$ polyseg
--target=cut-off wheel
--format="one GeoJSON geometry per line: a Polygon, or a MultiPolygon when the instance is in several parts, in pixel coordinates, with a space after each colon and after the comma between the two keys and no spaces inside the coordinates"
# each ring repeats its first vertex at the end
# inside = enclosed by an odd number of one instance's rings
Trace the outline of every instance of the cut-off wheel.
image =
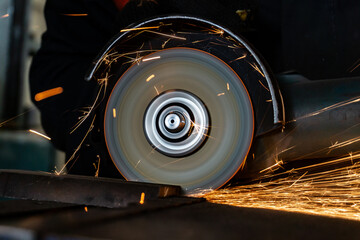
{"type": "Polygon", "coordinates": [[[134,64],[123,73],[114,86],[108,100],[105,111],[104,126],[105,138],[109,153],[119,171],[127,180],[151,182],[181,185],[186,194],[195,194],[220,187],[233,177],[245,160],[252,142],[254,131],[254,117],[251,99],[243,82],[236,72],[224,61],[210,53],[201,50],[188,47],[173,47],[154,52],[144,56],[141,61],[134,64]]]}
{"type": "Polygon", "coordinates": [[[275,123],[280,121],[281,106],[277,100],[277,92],[267,69],[259,57],[247,42],[227,29],[206,20],[187,16],[165,16],[147,20],[122,30],[104,49],[95,62],[86,79],[96,79],[100,89],[97,93],[99,112],[104,116],[100,121],[103,126],[96,131],[106,140],[99,143],[100,149],[105,158],[110,157],[118,170],[127,180],[179,185],[183,188],[185,194],[189,195],[205,193],[223,186],[243,167],[249,153],[252,146],[256,128],[256,134],[272,130],[275,123]]]}

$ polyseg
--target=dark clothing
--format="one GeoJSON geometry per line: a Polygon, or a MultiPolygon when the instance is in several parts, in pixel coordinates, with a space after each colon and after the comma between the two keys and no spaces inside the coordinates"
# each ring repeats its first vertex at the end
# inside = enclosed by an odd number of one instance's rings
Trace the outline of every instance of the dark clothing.
{"type": "MultiPolygon", "coordinates": [[[[42,125],[56,147],[61,150],[65,151],[68,160],[79,145],[90,126],[90,122],[86,121],[74,133],[70,133],[83,114],[83,110],[92,105],[93,94],[95,83],[84,81],[84,76],[92,61],[110,38],[117,33],[118,28],[115,23],[117,10],[111,1],[81,0],[48,0],[45,7],[45,17],[47,25],[47,30],[43,35],[41,48],[33,60],[30,75],[31,95],[33,100],[35,93],[61,86],[64,90],[62,94],[44,100],[40,102],[35,102],[41,112],[42,125]],[[71,14],[87,14],[87,16],[71,14]]],[[[95,169],[92,163],[97,159],[90,148],[79,152],[75,157],[90,158],[82,160],[78,159],[70,171],[81,174],[93,175],[95,169]],[[81,164],[85,160],[90,164],[81,164]]],[[[69,166],[73,165],[72,161],[69,166]]]]}

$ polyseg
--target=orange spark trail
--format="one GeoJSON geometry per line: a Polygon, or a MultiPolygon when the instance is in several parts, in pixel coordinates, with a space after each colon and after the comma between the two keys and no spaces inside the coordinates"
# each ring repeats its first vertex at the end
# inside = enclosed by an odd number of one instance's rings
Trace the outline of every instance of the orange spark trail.
{"type": "Polygon", "coordinates": [[[360,137],[356,137],[356,138],[351,139],[338,143],[340,142],[337,142],[328,148],[330,149],[334,149],[341,148],[345,146],[347,146],[360,141],[360,137]]]}
{"type": "Polygon", "coordinates": [[[243,59],[247,57],[247,56],[246,52],[244,55],[237,58],[229,62],[230,63],[234,62],[235,61],[243,59]]]}
{"type": "Polygon", "coordinates": [[[154,88],[156,92],[157,96],[158,95],[160,94],[157,88],[156,87],[155,85],[154,88]]]}
{"type": "Polygon", "coordinates": [[[146,31],[152,33],[167,37],[172,38],[178,39],[181,40],[188,40],[184,37],[180,37],[175,35],[166,34],[152,31],[148,30],[146,31]]]}
{"type": "Polygon", "coordinates": [[[28,113],[36,109],[35,107],[34,107],[30,109],[25,111],[25,112],[22,113],[18,115],[6,120],[2,122],[0,122],[0,128],[7,124],[8,123],[28,113]]]}
{"type": "Polygon", "coordinates": [[[360,59],[358,59],[348,71],[351,72],[352,72],[357,69],[360,65],[360,59]]]}
{"type": "Polygon", "coordinates": [[[298,120],[306,118],[315,116],[330,110],[336,109],[350,104],[360,102],[360,97],[356,97],[348,100],[343,101],[329,106],[321,109],[317,111],[313,112],[289,121],[288,123],[297,121],[298,120]]]}
{"type": "Polygon", "coordinates": [[[34,99],[38,102],[43,100],[60,94],[63,93],[63,88],[61,87],[55,87],[57,88],[50,89],[36,94],[34,99]]]}
{"type": "Polygon", "coordinates": [[[95,115],[92,121],[89,129],[88,130],[80,143],[73,153],[67,161],[59,172],[55,172],[56,175],[58,175],[62,174],[65,170],[67,166],[75,157],[78,151],[79,151],[85,140],[89,134],[93,129],[94,128],[94,124],[96,117],[96,115],[95,115]]]}
{"type": "Polygon", "coordinates": [[[61,15],[68,16],[77,17],[81,17],[88,16],[88,14],[84,13],[80,14],[63,14],[61,15]]]}
{"type": "Polygon", "coordinates": [[[101,159],[99,155],[97,155],[98,164],[97,164],[96,168],[95,177],[98,177],[99,175],[100,165],[101,159]]]}
{"type": "Polygon", "coordinates": [[[260,79],[259,82],[262,86],[263,87],[268,91],[270,91],[261,81],[260,79]]]}
{"type": "Polygon", "coordinates": [[[334,161],[344,163],[347,161],[358,160],[350,166],[340,167],[313,173],[308,172],[320,165],[316,164],[302,168],[308,170],[299,177],[299,174],[295,174],[300,168],[288,171],[289,176],[265,182],[261,182],[238,186],[234,186],[208,193],[205,197],[211,202],[236,206],[243,207],[261,208],[311,214],[343,218],[356,220],[360,220],[360,208],[359,204],[360,200],[360,152],[345,157],[322,163],[321,166],[329,166],[333,165],[334,161]]]}
{"type": "Polygon", "coordinates": [[[3,18],[5,18],[9,17],[9,14],[5,14],[1,16],[0,15],[1,20],[3,18]]]}
{"type": "Polygon", "coordinates": [[[124,29],[120,30],[120,32],[124,32],[135,31],[141,30],[154,29],[159,29],[160,26],[155,26],[151,27],[142,27],[136,28],[124,29]]]}
{"type": "Polygon", "coordinates": [[[255,70],[260,73],[263,77],[265,77],[264,73],[260,70],[258,66],[254,63],[253,64],[248,62],[250,66],[254,68],[254,70],[255,70]]]}

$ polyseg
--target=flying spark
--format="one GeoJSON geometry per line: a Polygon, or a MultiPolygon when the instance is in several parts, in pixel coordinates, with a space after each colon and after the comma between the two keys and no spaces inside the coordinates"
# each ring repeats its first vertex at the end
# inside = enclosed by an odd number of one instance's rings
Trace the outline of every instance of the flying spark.
{"type": "Polygon", "coordinates": [[[156,76],[153,74],[149,76],[146,80],[146,82],[148,82],[156,76]]]}
{"type": "Polygon", "coordinates": [[[182,37],[174,35],[166,34],[158,32],[151,31],[147,30],[147,32],[153,33],[159,35],[171,38],[182,40],[186,41],[187,39],[184,37],[182,37]]]}
{"type": "Polygon", "coordinates": [[[42,137],[50,141],[51,139],[51,138],[43,134],[31,129],[28,130],[28,131],[42,137]]]}
{"type": "Polygon", "coordinates": [[[298,120],[306,118],[315,116],[330,110],[336,109],[347,105],[355,103],[360,102],[360,97],[356,97],[348,100],[342,101],[340,102],[321,109],[297,118],[289,121],[289,123],[292,122],[294,122],[298,120]]]}
{"type": "Polygon", "coordinates": [[[208,33],[210,34],[214,34],[218,35],[223,36],[224,32],[222,29],[217,29],[219,28],[212,27],[212,29],[208,29],[208,33]]]}
{"type": "Polygon", "coordinates": [[[263,88],[267,90],[268,91],[270,91],[269,88],[268,88],[263,84],[261,80],[259,80],[259,82],[263,88]]]}
{"type": "Polygon", "coordinates": [[[0,128],[12,121],[23,116],[28,113],[33,111],[37,109],[34,107],[31,108],[20,114],[10,118],[2,122],[0,122],[0,128]]]}
{"type": "Polygon", "coordinates": [[[162,57],[160,56],[156,56],[154,57],[142,59],[143,62],[154,60],[159,59],[162,57]]]}
{"type": "Polygon", "coordinates": [[[98,177],[99,176],[100,164],[101,159],[99,155],[97,155],[97,164],[96,168],[95,177],[98,177]]]}
{"type": "Polygon", "coordinates": [[[348,69],[349,72],[353,72],[355,70],[360,66],[360,59],[359,59],[352,65],[353,66],[348,69]]]}
{"type": "Polygon", "coordinates": [[[8,18],[9,16],[9,14],[5,14],[1,16],[0,15],[1,20],[3,18],[8,18]]]}
{"type": "Polygon", "coordinates": [[[108,79],[109,77],[107,72],[105,78],[99,79],[97,81],[100,87],[97,94],[95,99],[92,105],[84,108],[83,115],[79,117],[79,121],[77,122],[70,133],[71,134],[77,130],[85,121],[91,114],[93,110],[97,107],[99,102],[101,101],[100,98],[102,91],[104,95],[103,95],[102,99],[104,99],[108,82],[108,79]]]}
{"type": "Polygon", "coordinates": [[[138,166],[141,162],[141,161],[140,159],[134,167],[137,168],[138,166]]]}
{"type": "Polygon", "coordinates": [[[204,126],[200,124],[195,123],[191,118],[186,112],[183,112],[184,115],[188,120],[191,124],[191,127],[189,131],[189,136],[190,136],[193,129],[195,130],[194,133],[202,133],[203,136],[208,138],[211,139],[215,139],[215,138],[203,132],[208,132],[209,127],[205,126],[204,126]]]}
{"type": "MultiPolygon", "coordinates": [[[[61,170],[59,172],[55,172],[56,175],[58,175],[62,174],[65,170],[67,166],[75,157],[78,152],[82,146],[85,140],[88,136],[91,131],[92,131],[94,127],[94,123],[96,118],[96,116],[95,114],[88,130],[80,143],[74,151],[73,153],[63,166],[61,170]]],[[[74,164],[75,162],[78,158],[74,160],[74,164]]]]}
{"type": "Polygon", "coordinates": [[[162,45],[162,49],[164,49],[166,45],[171,39],[172,38],[167,39],[162,45]]]}
{"type": "Polygon", "coordinates": [[[154,88],[156,92],[157,96],[158,95],[160,94],[157,88],[156,87],[155,85],[154,88]]]}
{"type": "Polygon", "coordinates": [[[244,55],[237,58],[229,62],[230,63],[235,62],[233,61],[237,61],[243,59],[247,57],[247,56],[246,52],[244,55]]]}
{"type": "Polygon", "coordinates": [[[351,139],[338,143],[340,142],[337,142],[329,147],[330,150],[344,147],[360,141],[360,137],[356,137],[356,138],[351,139]]]}
{"type": "Polygon", "coordinates": [[[65,16],[78,17],[82,17],[87,16],[89,15],[85,13],[82,13],[78,14],[61,14],[65,16]]]}
{"type": "Polygon", "coordinates": [[[159,29],[160,26],[152,26],[148,27],[144,27],[134,28],[124,29],[120,30],[120,32],[124,32],[135,31],[143,30],[154,29],[159,29]]]}
{"type": "Polygon", "coordinates": [[[158,169],[161,169],[165,167],[176,163],[182,161],[186,159],[184,158],[180,158],[175,160],[174,161],[168,162],[158,167],[158,169]]]}
{"type": "Polygon", "coordinates": [[[274,171],[280,169],[278,168],[282,168],[283,162],[282,160],[278,161],[275,161],[277,162],[273,165],[260,171],[260,173],[267,172],[269,171],[274,172],[274,171]]]}
{"type": "Polygon", "coordinates": [[[266,76],[264,74],[255,63],[250,63],[248,62],[251,67],[252,67],[264,77],[266,76]]]}

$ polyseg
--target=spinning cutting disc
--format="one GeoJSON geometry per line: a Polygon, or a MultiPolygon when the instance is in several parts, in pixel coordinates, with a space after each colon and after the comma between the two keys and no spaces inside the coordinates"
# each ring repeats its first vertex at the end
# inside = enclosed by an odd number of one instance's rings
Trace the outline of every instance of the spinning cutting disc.
{"type": "Polygon", "coordinates": [[[254,128],[254,120],[252,104],[248,93],[240,77],[224,62],[218,58],[206,52],[190,48],[168,48],[143,57],[138,63],[132,65],[118,80],[111,93],[106,106],[104,125],[105,138],[110,156],[118,169],[127,180],[151,182],[181,185],[187,194],[192,194],[209,189],[215,189],[226,183],[238,170],[245,159],[251,145],[254,128]]]}

